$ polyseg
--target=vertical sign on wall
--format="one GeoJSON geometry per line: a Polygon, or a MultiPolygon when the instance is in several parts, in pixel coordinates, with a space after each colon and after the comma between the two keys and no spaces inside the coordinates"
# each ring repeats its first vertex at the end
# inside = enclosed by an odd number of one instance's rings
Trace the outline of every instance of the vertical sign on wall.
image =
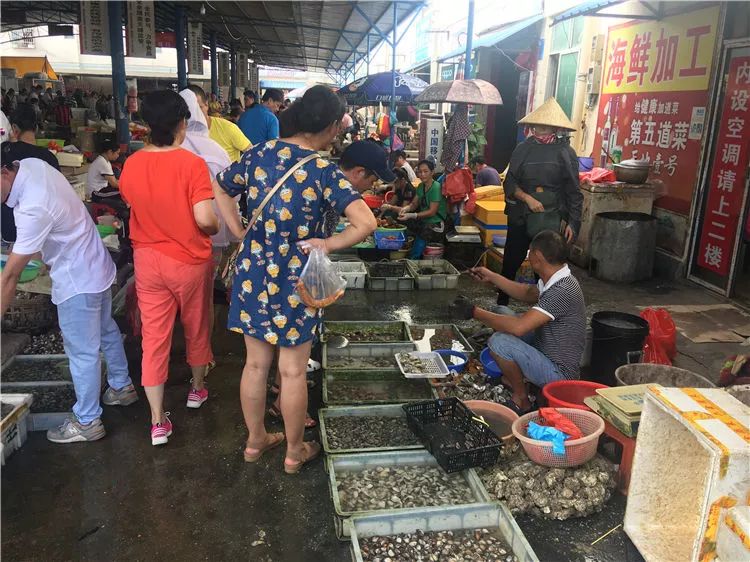
{"type": "MultiPolygon", "coordinates": [[[[594,151],[599,167],[607,164],[610,156],[615,160],[633,158],[649,160],[651,164],[650,181],[659,180],[663,185],[662,195],[654,202],[657,207],[685,216],[689,214],[698,173],[706,105],[718,24],[719,8],[715,7],[683,13],[654,21],[633,21],[609,29],[602,79],[602,91],[594,151]]],[[[683,248],[669,248],[679,255],[683,248]]]]}
{"type": "Polygon", "coordinates": [[[132,57],[151,58],[155,58],[155,30],[154,7],[152,0],[130,0],[127,5],[127,23],[126,34],[127,56],[132,57]]]}
{"type": "Polygon", "coordinates": [[[230,86],[230,74],[229,57],[229,53],[225,52],[218,52],[217,54],[218,62],[218,80],[220,86],[230,86]]]}
{"type": "Polygon", "coordinates": [[[697,265],[724,277],[729,274],[740,217],[750,155],[750,112],[747,107],[750,96],[750,56],[733,57],[730,62],[725,93],[719,122],[720,126],[713,153],[707,200],[697,255],[697,265]]]}
{"type": "Polygon", "coordinates": [[[109,55],[111,51],[110,46],[110,38],[108,16],[107,2],[94,0],[93,1],[80,1],[80,44],[81,54],[102,55],[109,55]]]}
{"type": "Polygon", "coordinates": [[[249,66],[247,87],[252,90],[256,92],[256,94],[260,95],[259,86],[259,80],[258,67],[254,63],[249,66]]]}
{"type": "Polygon", "coordinates": [[[203,75],[203,56],[202,33],[202,24],[199,22],[189,21],[187,29],[187,48],[188,70],[188,74],[199,75],[203,75]]]}
{"type": "Polygon", "coordinates": [[[436,171],[442,171],[442,166],[441,162],[443,143],[443,120],[441,116],[433,114],[423,114],[420,120],[420,138],[419,159],[434,158],[436,165],[436,171]]]}
{"type": "Polygon", "coordinates": [[[247,53],[241,52],[237,54],[237,86],[240,88],[246,88],[248,81],[248,57],[247,53]]]}

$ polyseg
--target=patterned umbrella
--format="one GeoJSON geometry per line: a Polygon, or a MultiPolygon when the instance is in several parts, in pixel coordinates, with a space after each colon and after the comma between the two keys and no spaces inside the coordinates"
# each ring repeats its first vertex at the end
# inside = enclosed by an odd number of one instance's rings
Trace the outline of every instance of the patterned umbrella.
{"type": "Polygon", "coordinates": [[[489,82],[479,79],[472,79],[468,80],[458,80],[438,82],[430,85],[417,97],[416,101],[422,103],[466,103],[476,105],[499,105],[503,103],[497,88],[489,82]]]}
{"type": "MultiPolygon", "coordinates": [[[[376,105],[380,103],[389,104],[391,100],[392,86],[392,72],[381,72],[357,80],[339,89],[338,93],[343,96],[349,105],[376,105]]],[[[400,104],[412,104],[415,97],[427,87],[427,83],[411,75],[395,73],[395,103],[400,104]]]]}

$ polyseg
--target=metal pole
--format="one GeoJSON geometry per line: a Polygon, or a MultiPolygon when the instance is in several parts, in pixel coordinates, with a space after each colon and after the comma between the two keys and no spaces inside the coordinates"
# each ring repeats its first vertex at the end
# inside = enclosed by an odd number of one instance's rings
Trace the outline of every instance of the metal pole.
{"type": "Polygon", "coordinates": [[[474,0],[469,0],[469,8],[467,26],[466,50],[464,68],[464,79],[471,79],[472,67],[471,58],[472,60],[472,43],[474,19],[474,0]]]}
{"type": "Polygon", "coordinates": [[[394,147],[395,126],[396,120],[392,117],[395,113],[396,71],[396,57],[397,35],[397,22],[398,11],[397,13],[398,2],[393,2],[393,16],[392,43],[392,76],[391,99],[389,117],[391,121],[390,124],[390,145],[389,147],[392,153],[394,147]]]}
{"type": "Polygon", "coordinates": [[[211,92],[218,97],[219,93],[218,76],[217,46],[217,36],[216,32],[211,32],[210,37],[210,54],[211,76],[211,92]]]}
{"type": "Polygon", "coordinates": [[[109,30],[111,49],[112,80],[116,114],[113,116],[116,121],[117,140],[120,145],[128,145],[130,138],[126,108],[127,94],[126,76],[123,43],[122,12],[122,4],[119,0],[108,3],[109,30]]]}
{"type": "MultiPolygon", "coordinates": [[[[370,61],[371,57],[370,48],[370,35],[368,30],[366,41],[367,50],[366,57],[366,77],[370,75],[370,61]]],[[[366,112],[365,113],[365,133],[364,138],[367,138],[367,125],[369,122],[369,107],[365,107],[366,112]]]]}
{"type": "MultiPolygon", "coordinates": [[[[232,44],[230,51],[230,93],[228,97],[230,102],[236,97],[237,77],[237,60],[235,48],[232,44]]],[[[247,68],[243,71],[247,74],[247,68]]]]}
{"type": "Polygon", "coordinates": [[[175,6],[175,33],[177,60],[177,73],[178,89],[181,90],[187,87],[186,51],[185,45],[186,33],[185,14],[184,7],[180,6],[175,6]]]}

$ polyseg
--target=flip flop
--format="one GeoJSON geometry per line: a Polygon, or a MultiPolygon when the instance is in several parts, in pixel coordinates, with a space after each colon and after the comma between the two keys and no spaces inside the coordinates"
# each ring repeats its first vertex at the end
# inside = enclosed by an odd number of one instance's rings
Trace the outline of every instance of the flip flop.
{"type": "Polygon", "coordinates": [[[256,462],[262,457],[265,452],[281,444],[285,438],[284,434],[279,432],[280,433],[270,433],[267,438],[266,443],[263,447],[260,447],[256,453],[249,454],[246,450],[250,447],[246,447],[244,453],[244,460],[249,463],[256,462]]]}
{"type": "Polygon", "coordinates": [[[518,405],[512,399],[507,402],[505,402],[502,404],[509,408],[515,412],[519,415],[519,417],[524,415],[530,412],[535,408],[531,404],[528,408],[524,409],[518,405]]]}
{"type": "Polygon", "coordinates": [[[290,456],[288,452],[284,462],[284,471],[288,474],[297,474],[305,464],[313,460],[321,454],[321,447],[319,443],[315,442],[306,442],[302,444],[305,446],[305,453],[301,455],[296,455],[290,456]],[[286,458],[290,458],[295,462],[291,464],[287,462],[286,458]]]}
{"type": "MultiPolygon", "coordinates": [[[[282,414],[279,408],[272,404],[267,410],[268,415],[276,419],[282,419],[282,414]]],[[[306,412],[305,427],[306,429],[313,428],[317,426],[317,422],[306,412]]]]}
{"type": "Polygon", "coordinates": [[[311,373],[317,371],[321,369],[321,363],[317,361],[310,359],[309,358],[307,365],[307,373],[311,373]]]}

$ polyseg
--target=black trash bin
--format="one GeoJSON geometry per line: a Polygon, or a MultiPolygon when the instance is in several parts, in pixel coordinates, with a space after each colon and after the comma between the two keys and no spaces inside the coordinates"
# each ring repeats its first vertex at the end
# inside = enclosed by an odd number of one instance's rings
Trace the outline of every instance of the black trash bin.
{"type": "Polygon", "coordinates": [[[628,363],[628,353],[642,351],[644,341],[649,332],[649,326],[647,321],[638,316],[621,312],[607,311],[602,311],[594,314],[591,321],[592,335],[591,380],[610,386],[616,386],[615,370],[619,367],[628,363]]]}

